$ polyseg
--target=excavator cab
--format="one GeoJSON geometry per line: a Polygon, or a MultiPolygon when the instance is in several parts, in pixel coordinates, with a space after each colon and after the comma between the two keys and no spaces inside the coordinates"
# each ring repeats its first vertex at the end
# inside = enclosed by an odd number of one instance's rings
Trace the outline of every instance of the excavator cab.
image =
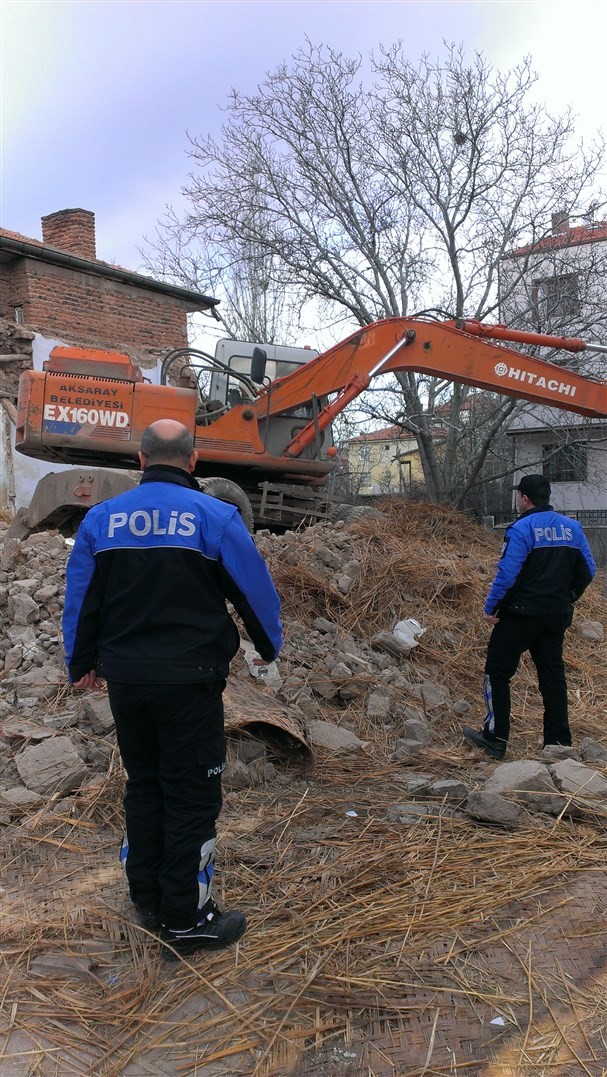
{"type": "Polygon", "coordinates": [[[252,343],[225,338],[218,341],[215,351],[216,366],[211,375],[208,394],[211,400],[218,400],[221,404],[230,406],[247,402],[248,391],[247,381],[261,387],[269,384],[277,379],[290,375],[298,368],[317,356],[318,352],[312,349],[268,344],[261,346],[252,343]]]}

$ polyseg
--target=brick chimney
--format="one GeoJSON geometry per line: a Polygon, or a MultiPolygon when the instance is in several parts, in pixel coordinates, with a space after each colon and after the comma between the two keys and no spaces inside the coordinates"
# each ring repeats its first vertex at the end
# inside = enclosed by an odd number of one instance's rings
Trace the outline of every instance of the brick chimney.
{"type": "Polygon", "coordinates": [[[74,255],[90,260],[96,260],[95,227],[95,217],[93,212],[79,208],[62,210],[42,217],[42,234],[44,244],[74,255]]]}
{"type": "Polygon", "coordinates": [[[552,214],[551,219],[551,227],[553,236],[567,233],[569,230],[569,217],[568,213],[564,211],[560,211],[552,214]]]}

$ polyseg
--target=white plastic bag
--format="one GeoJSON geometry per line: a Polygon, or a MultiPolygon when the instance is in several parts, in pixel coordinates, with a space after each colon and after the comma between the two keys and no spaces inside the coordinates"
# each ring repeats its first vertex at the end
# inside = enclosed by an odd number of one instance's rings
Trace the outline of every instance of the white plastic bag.
{"type": "Polygon", "coordinates": [[[402,643],[412,648],[417,646],[420,638],[425,631],[416,619],[410,618],[398,622],[393,629],[393,636],[402,643]]]}

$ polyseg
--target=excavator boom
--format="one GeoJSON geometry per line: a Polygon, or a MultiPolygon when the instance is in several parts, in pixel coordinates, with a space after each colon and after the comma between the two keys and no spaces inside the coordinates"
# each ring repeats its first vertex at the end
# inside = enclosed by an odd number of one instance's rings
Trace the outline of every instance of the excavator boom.
{"type": "MultiPolygon", "coordinates": [[[[414,371],[594,417],[607,417],[607,382],[594,380],[564,367],[489,341],[485,338],[494,334],[498,337],[515,333],[502,326],[482,326],[483,334],[474,334],[475,322],[438,322],[399,318],[392,318],[368,325],[301,367],[287,378],[275,381],[253,406],[259,416],[277,414],[300,406],[311,398],[342,391],[357,377],[361,392],[374,374],[402,371],[414,371]]],[[[587,348],[582,340],[519,332],[515,338],[521,342],[540,343],[579,352],[587,348]]],[[[348,403],[358,393],[348,393],[348,403]]]]}

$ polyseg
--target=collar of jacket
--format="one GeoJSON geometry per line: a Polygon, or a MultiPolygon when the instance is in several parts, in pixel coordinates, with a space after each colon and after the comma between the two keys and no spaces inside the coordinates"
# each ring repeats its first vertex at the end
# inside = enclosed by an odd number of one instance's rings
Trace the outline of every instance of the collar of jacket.
{"type": "Polygon", "coordinates": [[[154,481],[171,483],[188,487],[200,492],[200,488],[195,478],[185,470],[174,466],[163,464],[157,464],[155,465],[149,465],[144,471],[140,480],[140,485],[144,483],[154,481]]]}
{"type": "Polygon", "coordinates": [[[537,507],[533,507],[520,514],[516,519],[522,519],[530,515],[535,513],[548,512],[548,511],[553,512],[554,510],[552,505],[546,505],[548,506],[537,507]]]}

